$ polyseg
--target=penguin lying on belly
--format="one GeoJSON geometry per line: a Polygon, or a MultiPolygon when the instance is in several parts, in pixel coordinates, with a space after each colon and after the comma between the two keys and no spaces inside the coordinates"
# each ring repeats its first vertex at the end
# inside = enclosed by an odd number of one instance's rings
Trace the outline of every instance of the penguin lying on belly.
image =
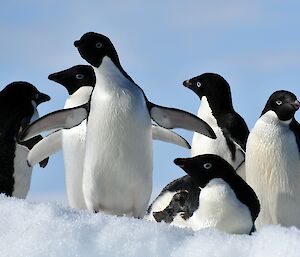
{"type": "Polygon", "coordinates": [[[255,193],[247,183],[237,175],[232,166],[219,156],[209,154],[205,154],[190,158],[179,158],[174,160],[174,163],[183,169],[189,175],[171,183],[166,187],[150,207],[148,218],[158,222],[163,221],[179,227],[186,227],[195,230],[211,227],[230,233],[241,234],[249,234],[254,228],[254,222],[258,215],[260,208],[259,202],[255,193]],[[163,192],[168,191],[168,196],[163,192]]]}
{"type": "MultiPolygon", "coordinates": [[[[4,193],[8,196],[12,196],[25,199],[30,187],[32,171],[32,166],[28,165],[27,158],[29,151],[34,145],[42,139],[42,136],[38,135],[24,142],[18,142],[18,135],[21,130],[29,125],[29,123],[38,117],[37,106],[42,103],[50,100],[49,96],[40,92],[32,85],[26,82],[13,82],[5,87],[0,93],[0,120],[1,118],[0,128],[0,193],[4,193]]],[[[48,159],[40,159],[40,167],[46,167],[48,159]]]]}
{"type": "Polygon", "coordinates": [[[201,133],[212,138],[216,137],[214,132],[208,124],[194,115],[181,110],[159,106],[149,101],[142,90],[122,68],[116,51],[109,38],[97,33],[90,32],[83,35],[80,40],[74,43],[82,57],[92,65],[96,76],[96,83],[89,102],[82,106],[60,111],[47,115],[31,125],[23,134],[23,141],[43,131],[56,128],[71,128],[79,124],[87,117],[87,124],[86,145],[83,178],[83,194],[88,209],[94,211],[104,211],[112,214],[139,217],[144,217],[152,190],[152,169],[153,165],[152,156],[152,119],[159,125],[166,128],[183,128],[201,133]]]}
{"type": "MultiPolygon", "coordinates": [[[[57,131],[49,135],[33,147],[33,148],[28,155],[28,162],[32,166],[49,156],[50,156],[60,150],[63,149],[65,171],[66,189],[69,206],[78,209],[86,209],[86,205],[84,199],[82,191],[82,183],[83,165],[85,152],[86,130],[86,119],[81,124],[73,128],[57,131]]],[[[65,70],[49,75],[49,79],[62,85],[68,90],[69,96],[65,104],[64,109],[78,106],[88,102],[93,89],[95,85],[95,75],[92,67],[87,65],[77,65],[65,70]]],[[[155,140],[159,140],[175,144],[190,149],[189,143],[179,135],[169,130],[156,125],[152,125],[152,138],[155,140]]]]}

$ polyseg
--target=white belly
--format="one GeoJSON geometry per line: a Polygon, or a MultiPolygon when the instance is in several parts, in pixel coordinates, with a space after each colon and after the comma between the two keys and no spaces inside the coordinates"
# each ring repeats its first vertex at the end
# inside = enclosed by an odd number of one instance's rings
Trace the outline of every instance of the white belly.
{"type": "Polygon", "coordinates": [[[12,195],[12,196],[20,198],[25,199],[29,190],[31,181],[32,169],[32,167],[29,167],[27,163],[27,156],[29,152],[29,151],[26,147],[22,145],[16,144],[15,156],[14,163],[14,189],[12,195]]]}
{"type": "MultiPolygon", "coordinates": [[[[102,85],[96,85],[92,95],[90,114],[88,118],[87,135],[86,153],[84,165],[83,186],[83,192],[88,209],[97,211],[102,210],[113,214],[120,215],[126,214],[130,216],[141,217],[145,214],[150,198],[152,187],[152,140],[151,121],[145,101],[141,90],[130,85],[127,87],[114,87],[110,80],[102,82],[109,87],[103,89],[102,85]]],[[[97,83],[99,82],[99,74],[96,73],[97,83]]]]}
{"type": "Polygon", "coordinates": [[[257,229],[267,224],[281,224],[287,226],[295,225],[300,228],[300,176],[299,153],[294,134],[289,129],[288,125],[280,123],[273,112],[268,112],[258,120],[250,134],[247,144],[246,163],[246,179],[248,183],[255,191],[259,199],[261,207],[260,213],[256,221],[257,229]]]}
{"type": "MultiPolygon", "coordinates": [[[[253,226],[251,214],[247,206],[242,203],[237,199],[235,194],[228,184],[221,179],[212,179],[205,188],[201,190],[199,198],[199,208],[195,211],[193,215],[186,223],[194,230],[198,230],[204,228],[216,228],[225,232],[239,234],[250,233],[252,226],[253,226]]],[[[177,223],[181,226],[180,220],[177,218],[177,223]]]]}
{"type": "Polygon", "coordinates": [[[220,156],[228,162],[236,169],[239,167],[244,160],[244,156],[241,151],[237,149],[235,154],[236,154],[235,160],[232,159],[231,153],[227,145],[226,140],[221,129],[218,127],[217,122],[213,115],[208,103],[206,97],[202,97],[201,101],[201,105],[198,111],[198,117],[202,119],[208,123],[214,131],[217,137],[216,139],[212,139],[201,134],[195,132],[193,137],[191,153],[192,157],[199,155],[206,154],[214,154],[220,156]]]}
{"type": "Polygon", "coordinates": [[[66,188],[68,200],[70,207],[78,209],[86,209],[86,206],[82,190],[82,182],[84,157],[85,153],[86,133],[86,119],[78,126],[74,128],[67,130],[63,130],[63,149],[65,172],[66,188]]]}
{"type": "MultiPolygon", "coordinates": [[[[82,186],[83,166],[85,153],[86,135],[86,119],[81,124],[71,129],[63,130],[63,152],[64,158],[65,174],[66,188],[69,206],[73,208],[80,209],[86,209],[86,206],[82,190],[82,186]]],[[[70,108],[84,104],[88,101],[93,88],[91,87],[83,87],[78,89],[75,93],[68,98],[64,107],[65,108],[70,108]]]]}

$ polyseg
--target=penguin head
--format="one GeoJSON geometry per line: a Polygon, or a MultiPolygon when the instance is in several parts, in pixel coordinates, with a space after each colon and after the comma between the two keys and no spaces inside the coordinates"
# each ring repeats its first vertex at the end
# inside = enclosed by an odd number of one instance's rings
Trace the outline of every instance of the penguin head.
{"type": "Polygon", "coordinates": [[[98,68],[101,64],[104,57],[107,56],[111,58],[113,62],[118,62],[118,58],[117,53],[112,43],[109,38],[101,34],[96,33],[92,32],[88,32],[83,35],[80,39],[74,42],[74,45],[78,50],[82,58],[84,59],[90,64],[94,67],[98,68]]]}
{"type": "Polygon", "coordinates": [[[95,85],[96,80],[94,72],[92,67],[88,65],[77,65],[65,70],[48,75],[48,79],[56,82],[60,84],[66,88],[69,94],[70,96],[80,88],[85,86],[94,87],[95,85]]]}
{"type": "Polygon", "coordinates": [[[29,83],[28,82],[18,81],[19,82],[14,82],[6,86],[1,92],[3,96],[3,100],[7,102],[8,103],[16,104],[20,106],[28,104],[32,104],[32,102],[37,106],[42,103],[50,100],[51,98],[47,95],[38,91],[36,87],[29,83]]]}
{"type": "Polygon", "coordinates": [[[0,93],[0,109],[4,111],[1,114],[1,119],[4,118],[6,122],[3,125],[2,129],[13,133],[13,131],[17,132],[20,127],[24,127],[28,125],[32,119],[36,113],[36,107],[42,103],[50,100],[49,96],[41,92],[35,87],[31,84],[27,82],[20,81],[18,82],[14,82],[6,86],[0,93]]]}
{"type": "Polygon", "coordinates": [[[185,81],[184,80],[183,85],[188,88],[195,92],[199,97],[199,98],[206,97],[211,107],[215,109],[222,108],[228,108],[232,109],[232,103],[230,87],[226,80],[218,74],[210,73],[205,73],[203,74],[185,81]]]}
{"type": "Polygon", "coordinates": [[[232,166],[227,162],[219,156],[211,154],[203,154],[205,155],[200,155],[190,158],[178,158],[174,160],[174,163],[184,170],[187,174],[191,176],[196,184],[200,187],[203,188],[213,179],[217,178],[221,178],[225,180],[230,177],[237,176],[232,166]]]}
{"type": "Polygon", "coordinates": [[[284,122],[289,121],[294,117],[295,113],[300,107],[300,102],[298,101],[296,96],[292,93],[288,91],[282,90],[273,93],[269,98],[263,111],[262,112],[261,116],[268,112],[269,111],[273,111],[277,116],[279,120],[284,122]]]}

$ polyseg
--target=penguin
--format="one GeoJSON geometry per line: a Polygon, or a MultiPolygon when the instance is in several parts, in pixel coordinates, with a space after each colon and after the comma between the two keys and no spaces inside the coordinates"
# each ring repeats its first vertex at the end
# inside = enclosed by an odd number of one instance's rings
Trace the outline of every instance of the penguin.
{"type": "Polygon", "coordinates": [[[89,103],[75,108],[55,112],[42,118],[27,129],[23,134],[23,140],[29,138],[42,130],[49,129],[74,127],[87,117],[88,121],[87,125],[86,146],[83,177],[83,194],[88,210],[96,212],[101,211],[115,215],[125,215],[140,218],[145,215],[152,189],[152,170],[153,166],[152,155],[152,119],[159,125],[165,128],[183,128],[204,134],[215,139],[215,134],[208,124],[192,114],[178,109],[159,106],[149,101],[142,90],[122,68],[116,51],[109,38],[100,34],[90,32],[83,35],[80,40],[73,42],[80,54],[88,63],[92,65],[96,76],[96,84],[93,90],[89,103]]]}
{"type": "Polygon", "coordinates": [[[208,153],[218,155],[230,163],[241,177],[245,180],[245,171],[244,164],[246,143],[249,132],[247,125],[243,118],[235,111],[233,107],[230,87],[226,80],[220,75],[212,73],[205,73],[203,74],[183,82],[183,85],[195,92],[200,99],[201,103],[198,112],[198,117],[207,122],[213,129],[217,136],[217,140],[213,140],[198,133],[194,133],[192,144],[191,155],[195,156],[208,153]]]}
{"type": "Polygon", "coordinates": [[[284,226],[295,226],[300,228],[300,189],[299,185],[300,181],[300,126],[294,116],[296,112],[300,108],[300,104],[295,95],[289,91],[281,90],[273,93],[269,98],[259,118],[251,131],[247,142],[246,163],[246,179],[249,184],[255,191],[261,203],[261,211],[256,221],[256,226],[258,229],[269,224],[280,224],[284,226]]]}
{"type": "Polygon", "coordinates": [[[241,234],[248,234],[254,231],[254,222],[258,215],[260,208],[259,201],[255,193],[249,185],[239,176],[238,176],[233,168],[229,163],[219,156],[210,154],[205,154],[190,158],[178,158],[174,160],[174,163],[184,170],[189,176],[185,179],[191,187],[187,190],[181,191],[180,194],[175,193],[169,204],[164,210],[152,213],[157,222],[164,221],[173,225],[181,227],[187,227],[196,231],[205,228],[215,228],[228,233],[241,234]],[[198,195],[198,202],[194,199],[198,195]]]}
{"type": "MultiPolygon", "coordinates": [[[[86,130],[86,119],[79,125],[70,129],[60,130],[50,134],[33,147],[28,156],[28,162],[32,165],[62,149],[63,149],[65,172],[66,189],[69,207],[76,209],[86,209],[86,205],[84,199],[82,191],[82,181],[83,165],[85,152],[86,130]]],[[[88,65],[77,65],[68,69],[58,72],[49,75],[49,79],[58,83],[65,87],[69,93],[69,97],[66,101],[64,108],[70,108],[78,106],[88,102],[96,81],[94,72],[92,67],[88,65]]],[[[191,148],[187,141],[176,133],[153,124],[152,127],[152,135],[153,139],[170,142],[186,148],[191,148]]]]}
{"type": "MultiPolygon", "coordinates": [[[[69,129],[62,130],[61,136],[64,161],[66,190],[68,202],[70,207],[76,209],[86,209],[86,204],[82,192],[82,178],[85,149],[86,131],[86,120],[84,120],[76,127],[69,129]]],[[[69,96],[66,101],[64,107],[65,109],[79,106],[88,102],[96,81],[94,72],[91,66],[87,65],[77,65],[68,69],[48,75],[48,79],[58,83],[65,87],[67,89],[69,96]]]]}
{"type": "MultiPolygon", "coordinates": [[[[37,106],[42,103],[50,100],[49,96],[40,92],[30,83],[21,81],[17,81],[6,86],[0,93],[0,146],[0,193],[4,193],[5,195],[25,199],[29,190],[30,186],[32,171],[32,166],[28,165],[27,160],[27,156],[30,149],[43,138],[39,135],[23,142],[19,142],[19,133],[27,126],[38,117],[37,106]]],[[[44,168],[47,164],[48,160],[47,158],[40,161],[40,166],[44,168]]]]}

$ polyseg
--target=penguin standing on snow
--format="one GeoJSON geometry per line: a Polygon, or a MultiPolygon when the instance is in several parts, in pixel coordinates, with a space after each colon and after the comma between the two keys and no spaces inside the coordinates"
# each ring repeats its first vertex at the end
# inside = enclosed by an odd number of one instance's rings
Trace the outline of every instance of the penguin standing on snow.
{"type": "Polygon", "coordinates": [[[244,179],[245,177],[244,163],[246,143],[249,132],[248,128],[244,120],[233,108],[230,87],[226,80],[218,74],[209,73],[205,73],[201,75],[185,81],[182,84],[196,93],[200,99],[201,103],[198,112],[198,117],[207,122],[213,129],[217,136],[217,140],[213,140],[198,133],[194,133],[191,152],[193,157],[202,154],[214,154],[221,157],[231,164],[240,176],[244,179]]]}
{"type": "MultiPolygon", "coordinates": [[[[8,196],[12,196],[20,198],[26,198],[30,186],[32,171],[32,167],[27,164],[27,156],[29,151],[36,143],[42,139],[42,136],[37,136],[31,139],[21,143],[17,141],[19,132],[31,123],[34,119],[38,118],[38,113],[36,108],[39,104],[50,100],[49,96],[40,92],[32,85],[26,82],[13,82],[5,87],[0,93],[0,146],[0,193],[4,193],[8,196]]],[[[46,159],[40,162],[40,167],[45,167],[48,160],[46,159]]]]}
{"type": "Polygon", "coordinates": [[[187,179],[192,180],[190,191],[173,197],[169,205],[162,211],[152,213],[156,221],[164,221],[180,227],[188,227],[197,230],[204,228],[213,227],[228,233],[243,234],[249,234],[254,229],[254,222],[258,215],[260,207],[256,194],[246,182],[238,176],[230,164],[217,155],[206,154],[190,158],[179,158],[174,160],[174,163],[183,169],[188,175],[187,179]],[[198,195],[198,202],[194,199],[198,195]]]}
{"type": "Polygon", "coordinates": [[[282,90],[273,93],[268,100],[259,119],[250,133],[247,144],[246,161],[246,179],[250,186],[254,189],[257,194],[261,204],[261,211],[256,222],[256,227],[259,228],[268,224],[280,224],[286,226],[295,226],[300,228],[300,153],[300,126],[294,116],[296,111],[300,108],[300,104],[296,97],[293,93],[282,90]]]}
{"type": "Polygon", "coordinates": [[[176,109],[159,106],[147,100],[143,91],[122,68],[115,48],[108,38],[100,34],[90,32],[83,35],[75,44],[81,56],[93,66],[96,77],[96,84],[88,104],[75,108],[54,113],[41,119],[26,130],[23,135],[25,140],[42,130],[57,127],[66,128],[75,126],[88,116],[86,149],[84,165],[83,182],[83,191],[88,210],[98,211],[102,210],[112,214],[139,217],[143,217],[146,211],[152,188],[152,132],[151,117],[158,125],[168,128],[179,127],[205,134],[210,137],[215,138],[214,132],[204,121],[189,113],[176,109]],[[53,121],[49,126],[49,119],[53,121]]]}
{"type": "MultiPolygon", "coordinates": [[[[70,207],[78,209],[86,209],[86,207],[82,192],[82,178],[86,136],[86,119],[79,125],[70,129],[66,129],[62,131],[62,145],[64,160],[66,188],[67,196],[70,207]]],[[[69,94],[64,107],[65,109],[79,106],[88,102],[96,81],[95,75],[92,67],[87,65],[78,65],[71,68],[49,75],[49,79],[58,83],[65,87],[69,94]]]]}
{"type": "MultiPolygon", "coordinates": [[[[51,134],[38,143],[30,152],[28,156],[28,162],[33,165],[42,159],[58,151],[62,148],[64,157],[65,172],[66,188],[69,206],[78,209],[87,209],[82,191],[82,179],[84,158],[85,154],[86,132],[86,119],[81,124],[73,128],[57,131],[51,134]]],[[[96,81],[93,69],[91,66],[85,65],[78,65],[65,70],[49,75],[49,79],[62,85],[68,90],[69,96],[65,104],[64,109],[79,106],[87,102],[88,102],[96,81]]],[[[152,125],[152,133],[153,139],[161,140],[176,144],[186,148],[190,147],[187,141],[175,133],[171,131],[155,125],[152,125]]]]}

